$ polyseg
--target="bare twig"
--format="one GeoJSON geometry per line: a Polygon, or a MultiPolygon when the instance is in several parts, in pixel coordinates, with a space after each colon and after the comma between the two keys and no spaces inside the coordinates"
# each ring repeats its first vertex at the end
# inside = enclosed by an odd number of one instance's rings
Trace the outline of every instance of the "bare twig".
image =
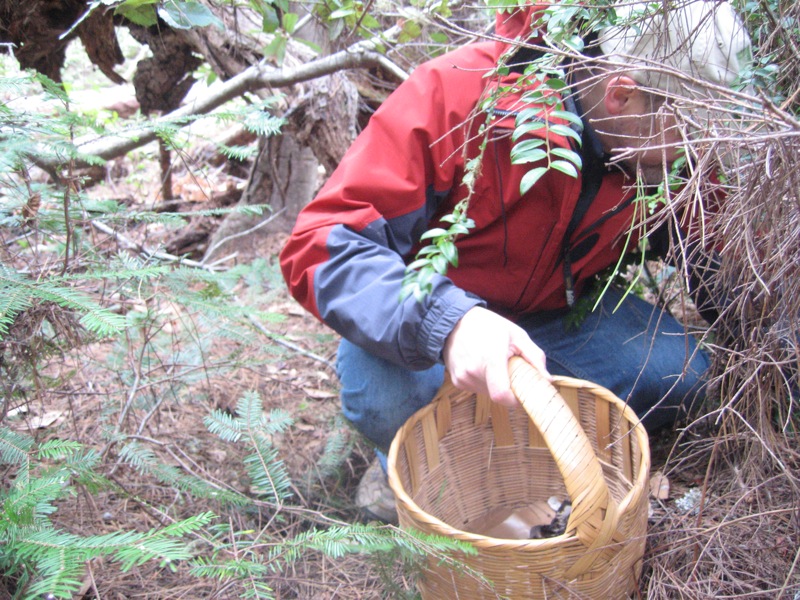
{"type": "Polygon", "coordinates": [[[285,207],[277,211],[268,218],[260,221],[255,225],[245,230],[227,236],[217,241],[207,249],[201,264],[206,265],[209,259],[217,249],[232,240],[246,236],[262,228],[280,216],[286,210],[285,207]]]}

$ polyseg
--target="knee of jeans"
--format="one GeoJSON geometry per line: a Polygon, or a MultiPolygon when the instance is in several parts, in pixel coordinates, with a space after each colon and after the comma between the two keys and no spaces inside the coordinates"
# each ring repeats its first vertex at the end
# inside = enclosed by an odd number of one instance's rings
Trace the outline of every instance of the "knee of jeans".
{"type": "Polygon", "coordinates": [[[631,396],[631,406],[640,417],[646,428],[650,431],[666,425],[671,425],[698,407],[705,397],[706,376],[710,363],[706,354],[699,352],[684,367],[681,372],[671,376],[660,375],[657,379],[641,380],[631,396]]]}
{"type": "Polygon", "coordinates": [[[432,383],[416,387],[405,385],[392,386],[390,382],[384,381],[380,389],[369,392],[370,385],[358,390],[341,388],[342,413],[354,425],[356,429],[380,449],[387,452],[396,433],[415,412],[429,403],[434,397],[439,386],[432,383]]]}
{"type": "Polygon", "coordinates": [[[440,365],[424,371],[411,371],[388,362],[365,351],[344,340],[340,346],[337,361],[337,370],[340,382],[340,397],[344,416],[367,438],[383,450],[387,450],[396,432],[414,412],[430,402],[443,382],[444,368],[440,365]]]}

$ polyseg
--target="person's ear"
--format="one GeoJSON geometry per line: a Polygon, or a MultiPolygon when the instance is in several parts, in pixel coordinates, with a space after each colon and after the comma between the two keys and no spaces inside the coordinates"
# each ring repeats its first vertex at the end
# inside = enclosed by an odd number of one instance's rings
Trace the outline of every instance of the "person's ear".
{"type": "Polygon", "coordinates": [[[638,85],[632,78],[626,75],[618,75],[611,78],[607,81],[604,98],[605,108],[609,115],[615,116],[629,113],[631,110],[631,105],[637,94],[639,92],[638,85]]]}

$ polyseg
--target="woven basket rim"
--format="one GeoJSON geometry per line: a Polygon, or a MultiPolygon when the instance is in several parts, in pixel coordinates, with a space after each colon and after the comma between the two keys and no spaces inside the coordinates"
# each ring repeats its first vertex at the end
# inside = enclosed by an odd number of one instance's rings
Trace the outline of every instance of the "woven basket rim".
{"type": "MultiPolygon", "coordinates": [[[[396,468],[398,454],[401,443],[410,429],[430,412],[435,410],[438,402],[434,401],[414,413],[398,431],[394,438],[389,450],[387,468],[389,483],[398,501],[405,505],[406,509],[413,513],[417,521],[423,522],[437,534],[468,542],[481,549],[508,550],[517,550],[534,547],[540,549],[571,543],[574,537],[563,534],[551,538],[531,539],[515,539],[495,538],[458,529],[448,524],[420,508],[411,498],[403,486],[396,468]]],[[[625,511],[638,493],[644,493],[647,488],[647,479],[650,468],[650,450],[647,432],[633,409],[606,388],[585,380],[564,376],[552,376],[553,383],[566,387],[588,390],[614,405],[620,410],[621,414],[632,426],[628,435],[635,435],[642,454],[640,467],[630,489],[618,503],[619,512],[625,511]]],[[[470,391],[463,394],[473,395],[470,391]]]]}

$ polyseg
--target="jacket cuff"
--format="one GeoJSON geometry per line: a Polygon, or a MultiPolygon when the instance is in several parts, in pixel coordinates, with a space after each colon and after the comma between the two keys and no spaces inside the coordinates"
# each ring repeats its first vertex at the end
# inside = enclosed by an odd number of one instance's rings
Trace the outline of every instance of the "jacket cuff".
{"type": "Polygon", "coordinates": [[[432,363],[443,363],[442,353],[447,339],[454,328],[467,311],[477,306],[486,307],[486,302],[480,298],[457,287],[453,287],[432,302],[420,326],[417,348],[419,353],[432,363]]]}

